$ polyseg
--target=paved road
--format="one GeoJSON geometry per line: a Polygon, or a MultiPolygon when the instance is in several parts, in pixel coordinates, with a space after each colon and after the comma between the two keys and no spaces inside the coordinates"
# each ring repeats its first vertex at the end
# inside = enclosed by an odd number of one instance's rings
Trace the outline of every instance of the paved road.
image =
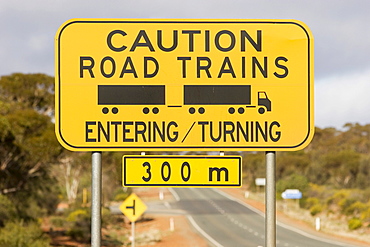
{"type": "MultiPolygon", "coordinates": [[[[265,240],[264,217],[260,213],[249,208],[244,205],[240,201],[234,200],[225,194],[215,189],[171,189],[178,202],[171,203],[171,208],[177,208],[186,211],[189,219],[192,223],[208,240],[211,246],[223,247],[253,247],[264,246],[265,240]]],[[[345,247],[356,246],[351,244],[335,242],[332,240],[325,240],[294,230],[294,226],[290,229],[277,225],[277,247],[345,247]]]]}

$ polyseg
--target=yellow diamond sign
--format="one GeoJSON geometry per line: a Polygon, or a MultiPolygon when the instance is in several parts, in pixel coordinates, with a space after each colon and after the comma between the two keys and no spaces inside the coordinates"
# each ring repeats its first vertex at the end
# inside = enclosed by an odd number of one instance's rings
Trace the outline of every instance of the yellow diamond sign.
{"type": "Polygon", "coordinates": [[[56,134],[60,143],[66,148],[74,151],[163,150],[169,151],[190,150],[296,150],[304,148],[311,141],[314,132],[313,89],[313,36],[304,23],[293,20],[173,20],[107,19],[74,19],[66,22],[58,30],[55,41],[56,67],[56,134]]]}
{"type": "Polygon", "coordinates": [[[146,211],[147,207],[142,201],[136,194],[132,193],[129,197],[127,197],[125,201],[121,204],[119,208],[124,215],[132,222],[134,222],[146,211]]]}

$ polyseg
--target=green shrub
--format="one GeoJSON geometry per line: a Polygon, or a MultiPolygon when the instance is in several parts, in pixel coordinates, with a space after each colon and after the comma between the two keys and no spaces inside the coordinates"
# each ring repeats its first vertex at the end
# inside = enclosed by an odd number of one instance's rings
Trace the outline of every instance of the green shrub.
{"type": "Polygon", "coordinates": [[[302,200],[302,205],[301,205],[303,208],[310,209],[311,207],[320,203],[319,199],[314,197],[310,197],[303,200],[302,198],[301,202],[302,200]]]}
{"type": "Polygon", "coordinates": [[[348,228],[351,230],[355,230],[361,227],[362,227],[362,223],[360,219],[356,218],[353,218],[349,220],[348,223],[348,228]]]}
{"type": "Polygon", "coordinates": [[[109,209],[110,208],[102,207],[101,216],[102,223],[102,227],[104,227],[109,226],[107,225],[111,223],[113,217],[109,209]]]}
{"type": "Polygon", "coordinates": [[[339,207],[340,205],[341,212],[344,214],[346,214],[347,209],[353,204],[356,202],[354,199],[350,198],[345,198],[341,200],[340,200],[338,204],[339,207]]]}
{"type": "Polygon", "coordinates": [[[78,209],[74,211],[72,211],[68,216],[66,221],[71,222],[71,225],[67,233],[72,239],[79,241],[83,241],[87,242],[90,240],[91,230],[90,232],[91,226],[91,219],[90,214],[87,210],[83,209],[78,209]]]}
{"type": "Polygon", "coordinates": [[[356,215],[356,216],[361,214],[366,209],[366,205],[364,203],[357,201],[356,201],[349,206],[344,209],[344,213],[347,215],[356,215]]]}
{"type": "Polygon", "coordinates": [[[5,196],[0,194],[0,227],[5,225],[5,222],[8,220],[13,219],[17,216],[15,207],[11,201],[5,196]]]}
{"type": "Polygon", "coordinates": [[[64,217],[58,216],[54,216],[50,218],[50,222],[53,227],[64,227],[66,223],[66,219],[64,217]]]}
{"type": "Polygon", "coordinates": [[[284,191],[287,189],[299,189],[302,193],[306,192],[309,187],[308,179],[304,176],[302,176],[297,174],[293,174],[283,179],[278,180],[276,184],[276,190],[279,195],[284,191]]]}
{"type": "Polygon", "coordinates": [[[349,197],[349,191],[345,190],[340,190],[336,192],[334,192],[336,193],[327,199],[327,203],[328,205],[331,204],[337,204],[339,205],[342,200],[342,204],[343,203],[343,199],[345,199],[349,197]]]}
{"type": "Polygon", "coordinates": [[[370,219],[370,207],[368,204],[365,209],[361,212],[361,218],[362,220],[369,221],[370,219]]]}
{"type": "Polygon", "coordinates": [[[20,222],[9,222],[5,224],[4,228],[0,228],[0,246],[13,247],[49,247],[50,239],[45,235],[40,227],[37,223],[33,222],[26,224],[22,221],[20,222]]]}
{"type": "Polygon", "coordinates": [[[323,206],[320,204],[317,204],[313,205],[310,209],[310,214],[313,216],[317,215],[317,214],[322,212],[323,210],[323,206]]]}
{"type": "Polygon", "coordinates": [[[129,193],[123,192],[116,194],[114,198],[114,201],[123,202],[129,195],[129,193]]]}
{"type": "Polygon", "coordinates": [[[111,200],[112,199],[114,201],[123,201],[132,193],[132,189],[127,187],[120,187],[118,188],[113,192],[111,200]]]}
{"type": "Polygon", "coordinates": [[[90,215],[89,214],[87,211],[87,210],[82,209],[78,209],[74,211],[73,211],[68,215],[67,220],[67,221],[71,222],[75,222],[80,218],[82,218],[90,215]]]}
{"type": "Polygon", "coordinates": [[[328,197],[325,195],[328,193],[328,189],[325,186],[312,183],[309,183],[309,187],[307,193],[307,197],[318,198],[324,198],[328,197]]]}

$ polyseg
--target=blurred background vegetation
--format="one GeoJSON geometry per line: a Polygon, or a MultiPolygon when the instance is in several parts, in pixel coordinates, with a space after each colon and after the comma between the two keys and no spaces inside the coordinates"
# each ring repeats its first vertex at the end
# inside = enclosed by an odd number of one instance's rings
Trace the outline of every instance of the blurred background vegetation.
{"type": "MultiPolygon", "coordinates": [[[[81,241],[89,241],[90,223],[90,214],[89,209],[91,178],[91,154],[82,152],[70,152],[61,147],[57,141],[54,132],[54,78],[43,74],[26,74],[17,73],[0,77],[0,246],[49,246],[51,233],[45,234],[41,228],[42,219],[48,217],[51,228],[64,227],[70,236],[81,241]],[[63,202],[69,208],[60,213],[56,207],[63,202]],[[16,245],[23,242],[28,244],[16,245]]],[[[280,195],[286,189],[298,189],[303,192],[303,198],[300,202],[300,207],[305,208],[313,215],[325,213],[347,218],[350,230],[368,226],[370,221],[370,124],[364,125],[349,123],[340,130],[332,128],[316,128],[314,138],[311,144],[303,150],[294,152],[277,152],[277,198],[281,199],[280,195]]],[[[123,152],[103,152],[103,206],[114,200],[123,201],[131,191],[121,188],[121,161],[123,152]]],[[[243,160],[243,177],[244,187],[251,191],[258,191],[254,179],[265,177],[265,154],[261,152],[242,152],[243,160]]],[[[103,211],[103,224],[116,220],[111,217],[109,212],[103,211]]]]}

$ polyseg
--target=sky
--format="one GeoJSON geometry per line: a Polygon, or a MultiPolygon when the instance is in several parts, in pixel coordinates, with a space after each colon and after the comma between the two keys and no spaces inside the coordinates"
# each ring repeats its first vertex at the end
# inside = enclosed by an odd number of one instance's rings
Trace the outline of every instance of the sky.
{"type": "Polygon", "coordinates": [[[74,18],[117,18],[166,19],[170,18],[183,19],[292,19],[304,22],[310,29],[314,37],[315,105],[315,126],[322,128],[333,127],[340,129],[347,123],[370,124],[370,118],[370,17],[368,13],[370,8],[370,1],[366,0],[308,0],[281,0],[277,1],[265,0],[188,0],[182,1],[174,0],[29,0],[2,0],[0,4],[0,76],[7,75],[17,72],[26,73],[43,73],[54,76],[54,37],[59,27],[68,20],[74,18]]]}

